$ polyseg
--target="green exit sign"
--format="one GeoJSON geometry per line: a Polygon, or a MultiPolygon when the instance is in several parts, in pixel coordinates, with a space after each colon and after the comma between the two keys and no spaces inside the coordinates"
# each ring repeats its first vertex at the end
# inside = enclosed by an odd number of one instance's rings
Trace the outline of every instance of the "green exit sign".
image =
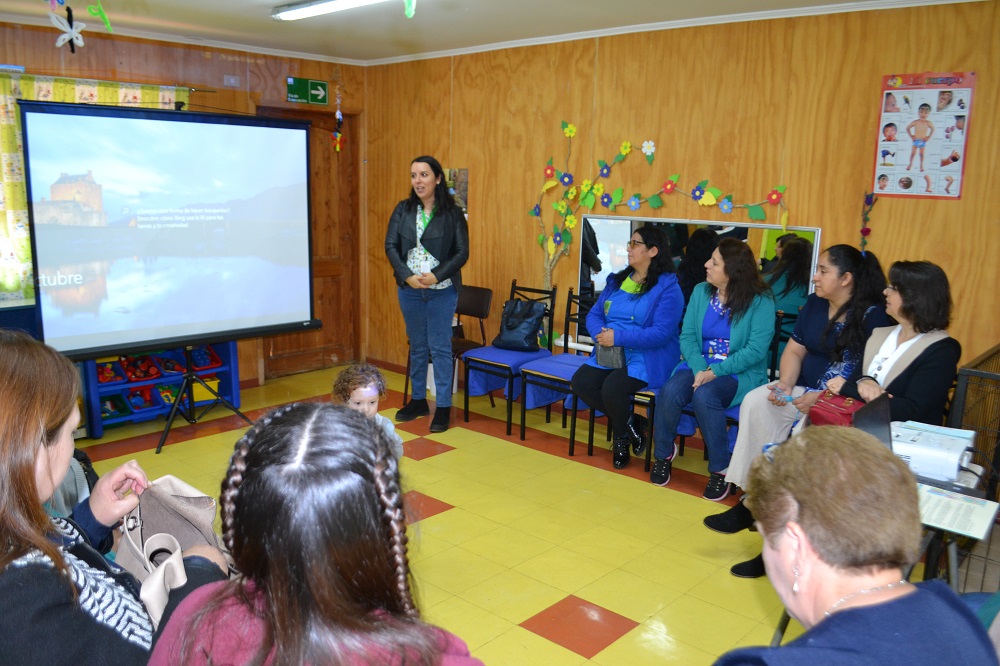
{"type": "Polygon", "coordinates": [[[328,82],[324,81],[293,77],[287,77],[287,102],[328,105],[328,82]]]}

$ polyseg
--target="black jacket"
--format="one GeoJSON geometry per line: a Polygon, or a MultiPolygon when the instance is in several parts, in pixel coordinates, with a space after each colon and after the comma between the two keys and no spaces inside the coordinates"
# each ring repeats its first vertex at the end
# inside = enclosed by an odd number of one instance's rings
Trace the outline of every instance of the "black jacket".
{"type": "MultiPolygon", "coordinates": [[[[469,258],[469,243],[468,224],[460,208],[454,207],[446,212],[439,212],[433,216],[422,236],[421,245],[441,263],[431,271],[440,283],[450,278],[458,292],[461,288],[461,269],[469,258]]],[[[405,279],[413,273],[405,263],[410,250],[416,247],[416,210],[408,210],[408,200],[399,202],[391,215],[385,240],[385,252],[392,266],[397,284],[401,287],[405,286],[405,279]]]]}

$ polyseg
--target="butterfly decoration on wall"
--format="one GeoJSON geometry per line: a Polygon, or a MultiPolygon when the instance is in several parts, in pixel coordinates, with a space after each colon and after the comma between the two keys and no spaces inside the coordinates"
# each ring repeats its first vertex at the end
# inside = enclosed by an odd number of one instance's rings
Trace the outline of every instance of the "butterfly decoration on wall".
{"type": "Polygon", "coordinates": [[[84,47],[84,40],[81,32],[86,28],[86,24],[78,22],[74,23],[71,8],[66,7],[67,19],[51,12],[48,13],[50,19],[54,26],[63,32],[57,39],[55,43],[56,48],[60,48],[69,42],[71,52],[75,54],[75,46],[84,47]]]}

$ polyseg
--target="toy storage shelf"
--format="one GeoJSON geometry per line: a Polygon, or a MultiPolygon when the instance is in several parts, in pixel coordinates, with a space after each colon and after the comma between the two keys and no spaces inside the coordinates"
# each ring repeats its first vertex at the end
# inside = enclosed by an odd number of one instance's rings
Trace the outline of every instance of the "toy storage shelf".
{"type": "MultiPolygon", "coordinates": [[[[127,422],[141,422],[168,415],[183,379],[184,356],[182,348],[135,355],[137,359],[151,359],[142,373],[146,377],[133,377],[131,372],[126,372],[124,363],[117,361],[111,364],[90,360],[80,363],[83,382],[87,436],[96,439],[102,437],[106,426],[127,422]],[[111,374],[118,379],[102,382],[99,377],[111,374]],[[155,366],[155,372],[147,372],[149,363],[155,366]],[[131,393],[135,398],[135,405],[129,398],[131,393]],[[106,413],[105,406],[113,407],[106,413]],[[178,370],[171,373],[170,368],[178,370]]],[[[240,405],[237,346],[235,342],[196,347],[195,373],[235,407],[240,405]],[[205,367],[198,367],[198,358],[205,360],[205,367]]],[[[213,404],[214,397],[196,383],[195,388],[195,407],[213,404]]]]}

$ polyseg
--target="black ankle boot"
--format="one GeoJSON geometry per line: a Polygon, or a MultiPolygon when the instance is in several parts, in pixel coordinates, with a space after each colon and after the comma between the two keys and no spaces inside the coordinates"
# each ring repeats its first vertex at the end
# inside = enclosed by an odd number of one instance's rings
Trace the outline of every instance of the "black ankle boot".
{"type": "Polygon", "coordinates": [[[450,419],[451,407],[437,407],[429,429],[430,433],[438,433],[447,431],[450,424],[450,419]]]}
{"type": "Polygon", "coordinates": [[[630,463],[629,440],[629,436],[619,437],[614,438],[612,446],[613,460],[613,465],[615,469],[621,469],[626,467],[630,463]]]}
{"type": "Polygon", "coordinates": [[[640,457],[645,451],[647,442],[643,427],[646,421],[644,417],[632,414],[627,421],[627,428],[628,436],[631,442],[633,454],[640,457]]]}
{"type": "Polygon", "coordinates": [[[398,422],[406,422],[429,414],[429,407],[426,399],[411,399],[404,407],[396,412],[395,419],[398,422]]]}
{"type": "Polygon", "coordinates": [[[705,526],[714,531],[725,534],[734,534],[739,532],[752,526],[754,522],[752,514],[743,501],[741,501],[723,513],[705,517],[703,520],[705,526]]]}
{"type": "Polygon", "coordinates": [[[731,567],[731,573],[735,576],[743,578],[759,578],[764,576],[766,572],[762,554],[748,561],[736,564],[731,567]]]}

